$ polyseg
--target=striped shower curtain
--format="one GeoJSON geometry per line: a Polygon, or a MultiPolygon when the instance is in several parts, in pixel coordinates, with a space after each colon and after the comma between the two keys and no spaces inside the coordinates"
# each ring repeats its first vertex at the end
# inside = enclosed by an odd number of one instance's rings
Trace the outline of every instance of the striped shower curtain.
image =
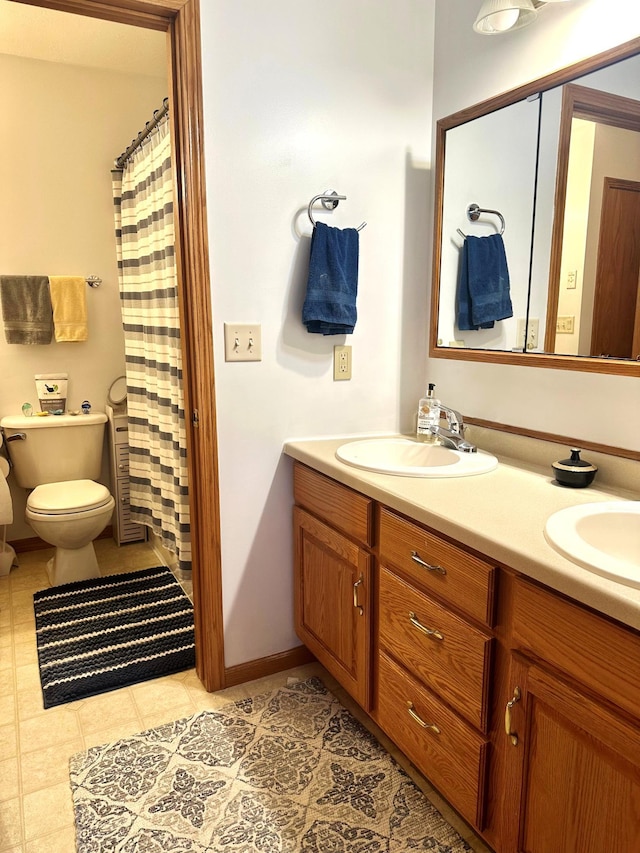
{"type": "Polygon", "coordinates": [[[190,525],[184,408],[173,216],[173,194],[169,124],[167,116],[131,157],[122,171],[112,172],[121,308],[125,342],[130,459],[130,500],[132,520],[143,524],[161,538],[163,546],[177,555],[179,569],[191,570],[190,525]]]}

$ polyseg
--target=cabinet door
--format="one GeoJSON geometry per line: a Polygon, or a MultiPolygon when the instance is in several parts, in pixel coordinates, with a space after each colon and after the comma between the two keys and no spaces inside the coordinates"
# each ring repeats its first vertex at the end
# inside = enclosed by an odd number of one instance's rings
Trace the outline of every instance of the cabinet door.
{"type": "Polygon", "coordinates": [[[504,817],[507,822],[504,851],[523,853],[637,853],[640,847],[640,735],[637,727],[594,698],[573,687],[523,658],[514,655],[511,671],[515,702],[505,715],[505,737],[509,738],[504,817]]]}
{"type": "Polygon", "coordinates": [[[299,508],[294,507],[295,572],[295,626],[299,637],[317,658],[365,710],[370,710],[371,600],[371,555],[350,540],[299,508]]]}

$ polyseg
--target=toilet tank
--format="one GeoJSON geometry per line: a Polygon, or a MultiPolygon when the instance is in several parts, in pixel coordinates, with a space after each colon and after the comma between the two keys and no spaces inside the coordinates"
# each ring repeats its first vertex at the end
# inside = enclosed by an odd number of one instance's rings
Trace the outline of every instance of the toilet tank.
{"type": "Polygon", "coordinates": [[[13,465],[14,474],[18,485],[24,488],[32,488],[47,483],[83,479],[95,480],[99,477],[101,470],[104,431],[107,418],[104,412],[86,415],[51,415],[44,417],[7,416],[0,420],[6,446],[13,465]],[[24,434],[24,439],[11,439],[11,435],[24,434]]]}

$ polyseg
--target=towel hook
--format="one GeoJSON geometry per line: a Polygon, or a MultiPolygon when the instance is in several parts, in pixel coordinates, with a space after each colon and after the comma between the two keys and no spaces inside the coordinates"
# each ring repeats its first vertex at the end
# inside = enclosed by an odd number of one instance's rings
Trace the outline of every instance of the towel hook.
{"type": "MultiPolygon", "coordinates": [[[[486,213],[496,215],[500,220],[501,224],[500,235],[503,235],[505,230],[506,225],[504,217],[499,211],[491,209],[486,209],[480,208],[477,204],[473,203],[468,206],[467,211],[468,220],[476,222],[479,219],[481,214],[486,213]]],[[[467,235],[458,228],[457,231],[464,239],[467,235]]]]}
{"type": "MultiPolygon", "coordinates": [[[[315,202],[320,201],[326,210],[333,210],[337,207],[340,200],[346,200],[347,196],[339,195],[335,190],[328,190],[324,193],[314,196],[311,200],[308,206],[308,216],[314,229],[316,224],[312,214],[312,208],[315,202]]],[[[362,224],[355,229],[360,232],[367,224],[366,221],[361,223],[362,224]]]]}

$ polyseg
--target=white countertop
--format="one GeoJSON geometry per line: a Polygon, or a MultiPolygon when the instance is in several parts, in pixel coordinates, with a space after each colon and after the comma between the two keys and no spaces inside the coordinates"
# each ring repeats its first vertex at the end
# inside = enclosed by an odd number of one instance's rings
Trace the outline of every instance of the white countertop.
{"type": "Polygon", "coordinates": [[[484,554],[492,559],[626,624],[640,630],[640,589],[615,582],[582,568],[560,555],[547,543],[543,531],[548,516],[563,508],[583,503],[625,499],[640,499],[640,495],[612,488],[599,488],[596,483],[587,488],[577,489],[562,487],[554,481],[551,469],[497,454],[500,463],[496,470],[481,475],[457,478],[428,479],[372,473],[340,462],[334,453],[344,442],[373,436],[352,436],[337,438],[288,441],[283,448],[287,455],[332,478],[484,554]]]}

